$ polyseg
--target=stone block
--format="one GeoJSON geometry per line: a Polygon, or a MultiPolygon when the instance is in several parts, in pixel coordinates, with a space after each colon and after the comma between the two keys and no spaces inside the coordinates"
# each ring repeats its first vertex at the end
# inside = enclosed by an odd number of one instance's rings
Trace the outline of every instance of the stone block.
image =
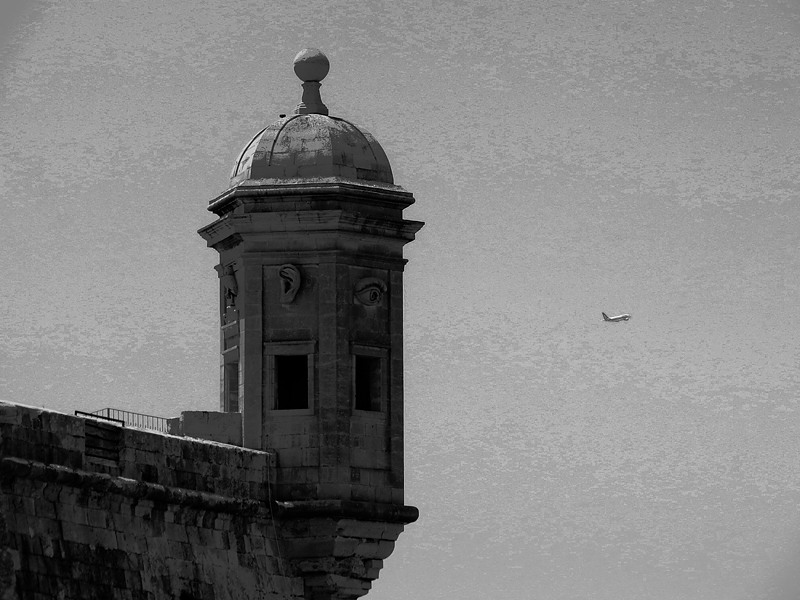
{"type": "Polygon", "coordinates": [[[113,530],[101,528],[92,528],[93,540],[93,544],[109,549],[117,549],[117,538],[116,534],[113,530]]]}
{"type": "Polygon", "coordinates": [[[214,531],[213,529],[199,528],[200,545],[207,547],[213,548],[215,544],[214,531]]]}
{"type": "Polygon", "coordinates": [[[359,544],[356,550],[357,555],[363,558],[384,560],[391,554],[394,548],[394,541],[382,540],[378,542],[364,542],[359,544]]]}
{"type": "Polygon", "coordinates": [[[182,449],[184,441],[176,437],[163,436],[163,453],[164,457],[180,457],[182,454],[182,449]]]}
{"type": "Polygon", "coordinates": [[[387,504],[392,504],[392,489],[387,486],[375,487],[375,496],[376,502],[387,504]]]}
{"type": "Polygon", "coordinates": [[[288,447],[289,445],[288,436],[285,432],[277,430],[276,431],[274,426],[273,429],[268,435],[268,440],[267,442],[271,450],[276,452],[276,455],[279,449],[288,447]]]}
{"type": "Polygon", "coordinates": [[[380,571],[383,567],[383,560],[377,559],[370,559],[362,561],[364,565],[365,571],[365,576],[369,579],[377,579],[380,571]]]}
{"type": "Polygon", "coordinates": [[[404,490],[401,488],[392,488],[392,504],[399,505],[404,505],[404,490]]]}
{"type": "Polygon", "coordinates": [[[362,469],[354,467],[350,467],[350,482],[356,484],[361,483],[362,469]]]}
{"type": "Polygon", "coordinates": [[[109,529],[109,524],[108,513],[105,511],[93,509],[87,509],[87,516],[88,524],[96,528],[109,529]]]}
{"type": "Polygon", "coordinates": [[[226,550],[230,549],[230,541],[229,537],[227,533],[216,529],[213,533],[214,542],[213,546],[218,549],[226,550]]]}
{"type": "Polygon", "coordinates": [[[150,465],[155,466],[159,464],[158,456],[154,452],[144,449],[137,449],[135,452],[135,458],[134,462],[140,467],[143,465],[150,465]]]}
{"type": "Polygon", "coordinates": [[[332,555],[333,549],[333,540],[326,537],[318,538],[301,538],[294,540],[287,541],[286,548],[288,558],[306,558],[323,557],[332,555]]]}
{"type": "Polygon", "coordinates": [[[185,527],[174,523],[167,522],[165,525],[165,532],[168,538],[172,541],[188,544],[189,540],[185,527]]]}
{"type": "Polygon", "coordinates": [[[60,504],[58,510],[58,518],[62,520],[62,522],[67,522],[79,525],[89,525],[89,520],[88,511],[86,507],[78,505],[71,501],[69,504],[60,504]]]}
{"type": "Polygon", "coordinates": [[[121,550],[125,551],[128,555],[135,554],[141,554],[146,547],[144,541],[141,536],[133,532],[127,531],[116,531],[117,547],[121,550]]]}
{"type": "Polygon", "coordinates": [[[357,597],[365,594],[371,587],[370,582],[334,574],[321,574],[311,575],[304,578],[307,588],[312,588],[333,589],[340,590],[341,597],[357,597]]]}
{"type": "Polygon", "coordinates": [[[352,490],[352,499],[356,501],[367,502],[376,502],[376,493],[374,487],[367,485],[360,485],[354,484],[351,486],[352,490]]]}
{"type": "Polygon", "coordinates": [[[295,467],[299,467],[303,465],[303,450],[299,448],[286,448],[278,450],[278,464],[280,469],[295,467]]]}
{"type": "Polygon", "coordinates": [[[241,494],[253,499],[264,501],[268,500],[269,494],[268,486],[266,482],[248,482],[247,489],[241,494]]]}
{"type": "Polygon", "coordinates": [[[128,530],[130,526],[130,514],[122,514],[121,511],[115,511],[110,513],[110,527],[116,531],[120,532],[124,532],[128,530]]]}
{"type": "Polygon", "coordinates": [[[202,484],[202,479],[194,472],[182,470],[177,470],[174,472],[175,484],[178,487],[190,490],[195,490],[199,488],[198,484],[202,484]]]}
{"type": "MultiPolygon", "coordinates": [[[[37,501],[35,497],[27,496],[12,495],[9,499],[14,512],[30,515],[35,515],[36,513],[37,501]]],[[[51,494],[47,495],[53,496],[52,492],[56,492],[55,498],[58,499],[58,490],[56,486],[51,486],[50,489],[51,494]]],[[[46,503],[52,506],[54,506],[53,502],[46,500],[42,497],[38,499],[38,501],[43,504],[46,503]]]]}
{"type": "Polygon", "coordinates": [[[126,588],[120,587],[113,587],[112,597],[116,600],[133,600],[133,592],[126,588]]]}
{"type": "Polygon", "coordinates": [[[320,557],[316,558],[296,561],[295,564],[302,573],[325,573],[335,571],[340,562],[334,557],[320,557]]]}
{"type": "Polygon", "coordinates": [[[318,497],[318,490],[316,484],[277,484],[275,487],[275,498],[281,500],[301,500],[318,497]]]}
{"type": "Polygon", "coordinates": [[[365,538],[375,540],[380,540],[386,531],[388,523],[373,521],[364,521],[352,519],[342,519],[337,522],[336,529],[337,534],[342,536],[356,538],[365,538]]]}
{"type": "Polygon", "coordinates": [[[320,483],[317,487],[320,498],[335,499],[343,499],[347,500],[351,499],[351,488],[351,484],[331,483],[320,483]]]}
{"type": "Polygon", "coordinates": [[[202,545],[202,540],[200,532],[200,528],[190,525],[184,525],[184,527],[187,537],[188,542],[191,546],[196,547],[202,545]]]}
{"type": "Polygon", "coordinates": [[[335,557],[346,557],[353,556],[359,544],[359,540],[357,539],[341,536],[337,536],[334,540],[332,555],[335,557]]]}
{"type": "Polygon", "coordinates": [[[288,483],[293,482],[303,484],[318,483],[320,478],[319,472],[315,469],[304,467],[299,467],[281,471],[282,480],[288,483]]]}
{"type": "Polygon", "coordinates": [[[381,469],[372,469],[368,471],[368,482],[370,486],[377,487],[384,487],[388,486],[388,481],[387,472],[381,469]]]}
{"type": "Polygon", "coordinates": [[[296,520],[285,521],[281,526],[281,530],[285,536],[291,539],[309,537],[332,536],[336,535],[337,529],[337,520],[321,517],[319,518],[308,518],[296,520]]]}
{"type": "Polygon", "coordinates": [[[126,570],[125,573],[126,588],[132,591],[132,597],[136,598],[136,591],[141,590],[142,588],[142,577],[139,571],[126,570]]]}
{"type": "Polygon", "coordinates": [[[244,482],[256,483],[261,484],[266,483],[267,479],[266,475],[266,468],[257,469],[253,468],[249,468],[244,471],[244,482]]]}
{"type": "Polygon", "coordinates": [[[349,466],[333,465],[335,466],[324,466],[318,469],[320,476],[320,481],[324,483],[338,483],[349,482],[351,474],[349,466]]]}
{"type": "Polygon", "coordinates": [[[174,577],[176,576],[181,579],[189,580],[193,580],[196,570],[195,564],[189,561],[170,557],[169,562],[169,568],[171,573],[174,577]]]}
{"type": "Polygon", "coordinates": [[[26,408],[18,405],[11,404],[4,402],[0,402],[0,424],[4,427],[0,427],[0,431],[4,434],[6,433],[5,426],[11,425],[15,425],[17,426],[22,424],[22,418],[26,408]]]}
{"type": "Polygon", "coordinates": [[[46,518],[37,516],[35,518],[27,517],[25,521],[30,529],[34,531],[36,535],[40,536],[44,539],[53,540],[58,540],[61,536],[61,522],[55,518],[46,518]]]}
{"type": "Polygon", "coordinates": [[[320,462],[320,455],[319,448],[315,447],[307,447],[302,449],[302,462],[303,466],[315,467],[319,466],[320,462]]]}
{"type": "Polygon", "coordinates": [[[63,538],[65,541],[74,542],[87,545],[100,545],[109,548],[115,548],[117,544],[116,536],[113,531],[96,528],[86,525],[63,521],[62,526],[63,538]]]}
{"type": "Polygon", "coordinates": [[[250,468],[256,471],[261,472],[267,467],[269,461],[270,455],[264,452],[259,452],[257,453],[253,452],[248,455],[250,464],[249,465],[250,468]]]}
{"type": "Polygon", "coordinates": [[[77,496],[76,490],[72,489],[66,489],[56,484],[46,484],[42,487],[41,492],[42,498],[47,501],[56,503],[59,502],[65,505],[73,504],[77,496]]]}
{"type": "Polygon", "coordinates": [[[381,463],[379,454],[376,452],[360,448],[353,447],[350,450],[352,465],[355,466],[374,469],[379,468],[381,463]]]}
{"type": "Polygon", "coordinates": [[[119,459],[120,463],[131,463],[135,462],[136,456],[136,449],[129,447],[124,447],[120,449],[119,455],[119,459]]]}
{"type": "Polygon", "coordinates": [[[239,412],[193,411],[182,411],[180,419],[180,429],[183,436],[199,438],[222,443],[241,446],[242,442],[242,418],[239,412]]]}

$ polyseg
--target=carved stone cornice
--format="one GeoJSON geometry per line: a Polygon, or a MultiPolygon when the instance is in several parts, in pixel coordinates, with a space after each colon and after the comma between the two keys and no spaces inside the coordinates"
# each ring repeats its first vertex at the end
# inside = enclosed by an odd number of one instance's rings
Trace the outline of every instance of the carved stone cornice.
{"type": "Polygon", "coordinates": [[[405,525],[415,522],[419,516],[419,510],[413,506],[351,501],[335,499],[324,499],[322,500],[290,501],[276,501],[277,513],[281,518],[286,519],[317,517],[330,517],[356,519],[401,524],[405,525]]]}
{"type": "Polygon", "coordinates": [[[384,218],[337,209],[339,210],[317,210],[251,213],[239,215],[230,213],[197,231],[210,246],[220,250],[226,249],[248,240],[264,240],[272,236],[284,234],[304,233],[303,238],[295,237],[297,244],[314,246],[314,234],[337,233],[397,240],[403,244],[415,240],[415,234],[423,227],[424,223],[410,220],[384,218]]]}
{"type": "Polygon", "coordinates": [[[415,202],[413,194],[398,186],[387,184],[367,184],[363,182],[355,183],[343,178],[331,177],[327,178],[280,180],[250,180],[227,190],[209,202],[208,210],[220,215],[230,212],[235,206],[250,202],[273,203],[283,199],[291,200],[301,196],[314,199],[328,200],[332,197],[342,201],[350,201],[382,208],[401,210],[410,206],[415,202]]]}

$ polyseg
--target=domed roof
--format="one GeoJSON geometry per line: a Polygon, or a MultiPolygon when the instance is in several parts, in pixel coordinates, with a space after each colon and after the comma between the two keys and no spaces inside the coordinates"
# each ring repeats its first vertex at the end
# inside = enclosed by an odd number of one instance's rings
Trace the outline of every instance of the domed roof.
{"type": "Polygon", "coordinates": [[[280,119],[259,132],[243,150],[235,163],[231,176],[231,185],[235,186],[249,180],[269,179],[324,178],[336,177],[351,180],[389,184],[393,184],[393,176],[387,156],[377,140],[367,131],[346,120],[324,114],[294,114],[280,119]]]}
{"type": "Polygon", "coordinates": [[[329,110],[320,97],[321,82],[329,72],[329,59],[317,48],[307,48],[299,52],[294,60],[294,73],[302,80],[303,94],[294,114],[280,119],[259,132],[243,150],[235,164],[231,176],[231,187],[253,180],[330,179],[337,179],[393,185],[393,175],[385,152],[372,135],[343,119],[329,116],[329,110]]]}

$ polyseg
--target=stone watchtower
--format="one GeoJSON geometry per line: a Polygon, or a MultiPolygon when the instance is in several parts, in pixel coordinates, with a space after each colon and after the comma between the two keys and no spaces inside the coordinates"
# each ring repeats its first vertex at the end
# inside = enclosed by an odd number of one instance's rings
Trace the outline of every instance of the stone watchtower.
{"type": "MultiPolygon", "coordinates": [[[[329,73],[328,59],[317,49],[302,50],[294,60],[294,71],[303,82],[302,100],[292,115],[284,116],[257,133],[235,160],[229,189],[208,204],[218,219],[198,232],[219,254],[221,411],[241,413],[244,447],[277,453],[276,495],[286,520],[314,535],[322,525],[314,519],[326,518],[389,524],[396,528],[417,519],[417,509],[403,505],[403,250],[424,223],[403,219],[402,211],[414,202],[413,195],[395,184],[386,153],[371,134],[347,120],[330,115],[320,96],[320,81],[329,73]]],[[[295,550],[299,558],[312,550],[295,550]]]]}

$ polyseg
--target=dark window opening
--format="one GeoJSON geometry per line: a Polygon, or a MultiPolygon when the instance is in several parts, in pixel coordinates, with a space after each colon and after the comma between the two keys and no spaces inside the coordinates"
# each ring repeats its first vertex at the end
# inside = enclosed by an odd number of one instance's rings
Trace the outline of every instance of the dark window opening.
{"type": "Polygon", "coordinates": [[[239,412],[239,376],[238,363],[227,363],[224,365],[225,375],[224,385],[225,387],[225,403],[224,410],[228,412],[239,412]]]}
{"type": "Polygon", "coordinates": [[[283,356],[275,356],[275,408],[279,410],[308,409],[308,355],[285,355],[283,356]]]}
{"type": "Polygon", "coordinates": [[[374,411],[381,411],[382,388],[381,379],[381,358],[375,357],[359,356],[355,356],[355,407],[357,410],[374,411]]]}

